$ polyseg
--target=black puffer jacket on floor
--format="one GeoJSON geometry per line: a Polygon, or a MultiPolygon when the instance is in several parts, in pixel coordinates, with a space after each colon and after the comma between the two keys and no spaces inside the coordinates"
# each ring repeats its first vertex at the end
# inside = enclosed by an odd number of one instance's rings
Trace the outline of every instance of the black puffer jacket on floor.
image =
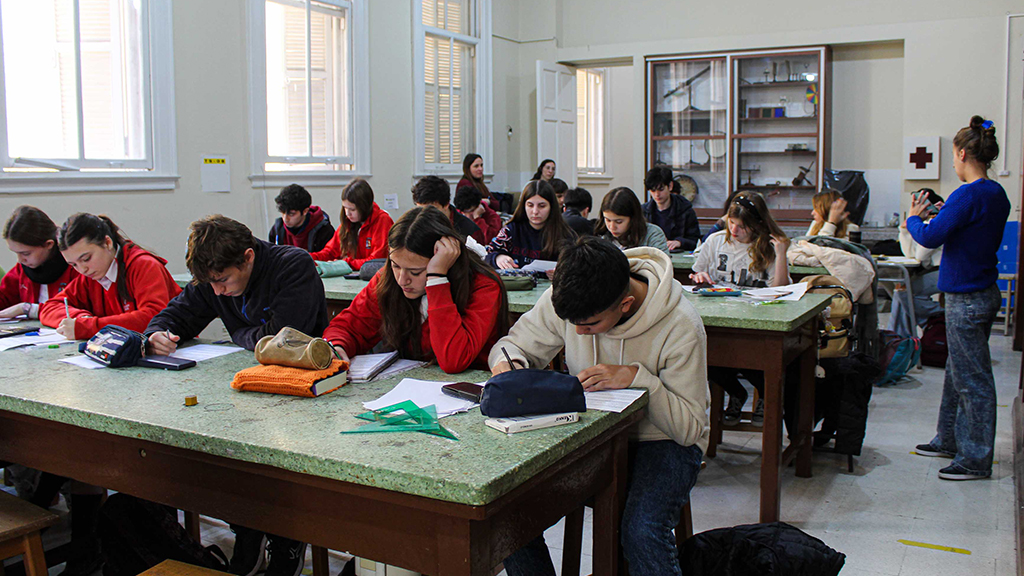
{"type": "Polygon", "coordinates": [[[680,562],[683,573],[694,576],[836,576],[845,564],[845,555],[829,547],[819,540],[786,523],[785,522],[745,525],[708,531],[695,535],[686,541],[680,551],[680,562]]]}

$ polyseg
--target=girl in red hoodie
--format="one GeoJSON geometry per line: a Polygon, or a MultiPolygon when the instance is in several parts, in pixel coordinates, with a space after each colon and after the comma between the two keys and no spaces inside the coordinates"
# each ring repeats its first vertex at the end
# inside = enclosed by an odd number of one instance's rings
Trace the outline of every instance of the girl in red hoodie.
{"type": "Polygon", "coordinates": [[[369,352],[380,341],[406,358],[435,359],[446,373],[459,373],[470,367],[486,368],[488,354],[492,345],[509,330],[508,296],[500,279],[478,256],[468,250],[448,218],[435,207],[418,207],[406,213],[391,230],[388,241],[390,251],[386,265],[356,297],[352,304],[333,319],[323,335],[346,358],[369,352]]]}
{"type": "Polygon", "coordinates": [[[339,227],[324,249],[310,254],[314,260],[323,261],[345,260],[354,270],[358,270],[366,260],[387,257],[387,239],[394,220],[375,203],[372,188],[364,179],[355,179],[342,190],[342,210],[339,227]]]}
{"type": "Polygon", "coordinates": [[[0,318],[13,318],[23,315],[29,318],[39,318],[39,305],[65,288],[78,274],[65,260],[57,246],[57,228],[51,219],[39,209],[31,206],[19,206],[12,214],[4,226],[2,235],[11,251],[17,255],[18,264],[0,280],[0,318]]]}
{"type": "Polygon", "coordinates": [[[168,301],[182,291],[165,268],[166,261],[144,250],[122,236],[117,226],[107,216],[79,213],[70,217],[61,228],[59,234],[59,246],[64,258],[81,274],[65,288],[40,307],[40,318],[43,325],[53,327],[68,339],[88,339],[105,326],[114,325],[141,332],[155,315],[165,308],[168,301]]]}

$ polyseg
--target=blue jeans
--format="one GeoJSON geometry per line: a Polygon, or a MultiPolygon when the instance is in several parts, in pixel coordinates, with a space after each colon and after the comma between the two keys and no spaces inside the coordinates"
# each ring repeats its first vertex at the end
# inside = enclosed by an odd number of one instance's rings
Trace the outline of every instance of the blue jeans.
{"type": "MultiPolygon", "coordinates": [[[[678,523],[681,509],[689,500],[689,493],[696,481],[703,455],[697,446],[680,446],[671,440],[631,443],[629,451],[629,475],[626,504],[621,524],[622,544],[631,576],[662,576],[681,575],[673,530],[678,523]]],[[[509,576],[555,576],[555,571],[542,534],[504,560],[504,567],[509,576]]]]}
{"type": "Polygon", "coordinates": [[[946,293],[946,336],[949,353],[945,369],[945,378],[938,419],[937,434],[931,442],[933,447],[955,455],[953,463],[978,476],[991,476],[996,426],[996,395],[988,340],[993,322],[1001,304],[1001,295],[995,284],[978,292],[960,294],[946,293]]]}

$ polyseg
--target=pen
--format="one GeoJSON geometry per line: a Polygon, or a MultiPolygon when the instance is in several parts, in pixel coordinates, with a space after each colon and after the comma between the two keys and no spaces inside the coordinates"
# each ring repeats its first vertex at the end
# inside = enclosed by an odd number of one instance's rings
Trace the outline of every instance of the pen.
{"type": "Polygon", "coordinates": [[[70,315],[69,310],[67,296],[63,298],[65,308],[66,316],[66,318],[70,318],[70,315]]]}
{"type": "Polygon", "coordinates": [[[516,370],[516,368],[509,355],[504,347],[501,347],[502,351],[504,355],[512,370],[516,370]]]}

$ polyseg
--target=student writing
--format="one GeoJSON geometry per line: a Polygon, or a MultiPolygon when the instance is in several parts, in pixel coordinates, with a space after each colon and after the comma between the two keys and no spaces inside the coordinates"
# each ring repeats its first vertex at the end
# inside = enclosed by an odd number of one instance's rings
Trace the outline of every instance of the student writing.
{"type": "Polygon", "coordinates": [[[593,205],[592,196],[585,188],[577,187],[568,190],[563,198],[562,204],[563,208],[562,216],[571,229],[579,236],[594,234],[594,221],[588,219],[593,205]]]}
{"type": "Polygon", "coordinates": [[[639,201],[633,191],[625,187],[612,189],[604,198],[601,207],[601,217],[595,229],[595,234],[603,237],[624,249],[645,246],[655,248],[667,253],[669,250],[664,233],[661,228],[646,221],[639,201]]]}
{"type": "Polygon", "coordinates": [[[339,227],[324,249],[312,253],[312,259],[320,261],[331,261],[343,259],[355,270],[359,270],[363,263],[371,259],[382,258],[386,255],[386,241],[388,232],[393,223],[391,216],[374,202],[374,193],[368,182],[362,179],[354,179],[342,190],[342,208],[339,227]]]}
{"type": "Polygon", "coordinates": [[[71,216],[62,226],[58,235],[58,244],[64,258],[80,275],[74,279],[62,290],[40,306],[41,323],[54,328],[68,339],[88,339],[108,324],[141,332],[153,317],[174,297],[181,291],[165,267],[166,261],[140,247],[123,236],[117,226],[107,216],[78,213],[71,216]]]}
{"type": "Polygon", "coordinates": [[[406,213],[393,227],[389,236],[389,256],[386,265],[355,298],[351,305],[332,320],[323,336],[346,358],[368,352],[379,342],[409,358],[435,359],[444,372],[459,373],[470,367],[486,367],[491,345],[507,332],[509,324],[507,296],[499,278],[477,255],[467,249],[446,215],[435,207],[418,207],[406,213]]]}
{"type": "Polygon", "coordinates": [[[565,242],[575,240],[575,234],[568,226],[560,215],[557,200],[549,183],[542,180],[534,180],[527,184],[511,220],[502,229],[487,248],[487,263],[496,268],[507,269],[519,268],[537,259],[548,260],[556,260],[565,242]]]}
{"type": "Polygon", "coordinates": [[[9,248],[17,257],[17,264],[0,279],[0,318],[13,318],[23,315],[29,318],[38,318],[40,304],[64,289],[78,274],[65,260],[57,246],[57,227],[45,213],[33,206],[21,206],[16,208],[4,226],[2,234],[9,248]]]}
{"type": "Polygon", "coordinates": [[[312,197],[306,189],[297,184],[290,184],[282,189],[275,199],[276,206],[281,215],[275,222],[269,233],[269,241],[274,244],[295,246],[310,252],[321,251],[333,237],[335,230],[327,214],[322,211],[320,207],[312,205],[312,197]]]}
{"type": "MultiPolygon", "coordinates": [[[[666,253],[646,247],[622,251],[607,241],[590,235],[563,250],[554,273],[552,286],[492,349],[489,358],[494,375],[512,369],[502,349],[517,367],[543,368],[563,349],[570,374],[577,375],[585,390],[647,389],[650,404],[629,445],[628,489],[621,524],[623,549],[632,575],[681,575],[672,527],[677,525],[681,508],[688,500],[709,438],[706,381],[706,336],[700,317],[683,294],[682,286],[674,280],[672,263],[666,253]]],[[[505,559],[504,566],[510,576],[553,576],[555,572],[542,535],[505,559]]]]}

